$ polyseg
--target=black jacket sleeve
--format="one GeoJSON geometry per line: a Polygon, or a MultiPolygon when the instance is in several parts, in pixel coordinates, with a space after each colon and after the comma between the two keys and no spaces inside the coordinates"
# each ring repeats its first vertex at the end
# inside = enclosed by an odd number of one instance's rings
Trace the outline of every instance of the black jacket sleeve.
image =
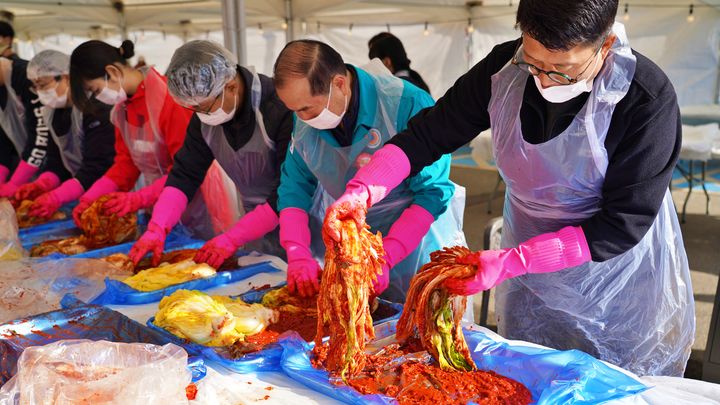
{"type": "Polygon", "coordinates": [[[590,248],[593,261],[603,261],[624,253],[636,245],[646,234],[656,218],[672,177],[672,173],[678,159],[681,146],[681,120],[675,92],[669,80],[661,70],[646,58],[636,53],[638,60],[635,78],[627,95],[616,107],[605,144],[608,152],[609,162],[603,187],[601,211],[581,224],[590,248]]]}
{"type": "MultiPolygon", "coordinates": [[[[286,157],[288,147],[291,140],[291,136],[293,127],[293,115],[291,111],[286,108],[284,104],[277,96],[271,79],[265,76],[261,76],[263,91],[263,101],[261,104],[261,110],[265,127],[269,137],[275,144],[275,159],[276,171],[278,174],[277,185],[279,186],[280,169],[286,157]]],[[[278,214],[278,192],[276,187],[267,201],[278,214]]]]}
{"type": "Polygon", "coordinates": [[[206,174],[214,159],[213,153],[203,138],[201,131],[201,123],[196,113],[193,115],[187,128],[186,136],[182,146],[175,155],[173,165],[165,185],[177,188],[185,194],[189,201],[193,198],[203,182],[206,174]]]}
{"type": "Polygon", "coordinates": [[[28,137],[24,151],[22,153],[22,159],[32,166],[41,167],[45,162],[50,141],[49,129],[43,119],[41,111],[42,105],[38,97],[32,91],[32,83],[27,77],[27,61],[20,59],[14,58],[11,81],[14,90],[21,100],[25,110],[25,124],[28,137]]]}
{"type": "Polygon", "coordinates": [[[417,174],[425,167],[431,164],[445,154],[452,152],[470,141],[483,131],[490,127],[490,118],[487,110],[491,95],[491,77],[507,63],[517,45],[517,41],[512,41],[496,46],[486,57],[460,78],[454,84],[437,102],[434,106],[422,110],[409,121],[407,129],[394,137],[388,142],[401,148],[409,158],[411,166],[410,176],[417,174]]]}
{"type": "Polygon", "coordinates": [[[83,158],[81,166],[75,176],[82,186],[86,190],[97,180],[112,166],[115,155],[115,127],[110,121],[110,107],[98,105],[92,114],[84,114],[83,119],[83,123],[84,137],[82,147],[83,158]]]}

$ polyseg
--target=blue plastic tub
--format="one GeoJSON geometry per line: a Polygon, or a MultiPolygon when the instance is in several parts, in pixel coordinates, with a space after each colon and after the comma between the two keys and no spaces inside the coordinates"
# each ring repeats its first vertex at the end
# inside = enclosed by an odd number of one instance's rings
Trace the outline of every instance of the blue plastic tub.
{"type": "MultiPolygon", "coordinates": [[[[220,347],[211,347],[200,345],[178,337],[154,324],[154,316],[148,320],[147,325],[167,338],[169,342],[177,344],[185,348],[188,352],[219,364],[228,369],[240,373],[260,371],[280,371],[283,348],[280,344],[274,343],[266,346],[263,350],[245,355],[241,358],[232,359],[227,349],[220,347]]],[[[378,309],[391,315],[377,321],[376,324],[398,319],[402,311],[402,305],[379,299],[379,305],[378,309]]],[[[253,290],[233,297],[239,297],[249,303],[259,303],[264,295],[270,290],[282,287],[284,284],[259,290],[253,290]]],[[[296,332],[287,332],[281,336],[290,335],[302,340],[296,332]]]]}

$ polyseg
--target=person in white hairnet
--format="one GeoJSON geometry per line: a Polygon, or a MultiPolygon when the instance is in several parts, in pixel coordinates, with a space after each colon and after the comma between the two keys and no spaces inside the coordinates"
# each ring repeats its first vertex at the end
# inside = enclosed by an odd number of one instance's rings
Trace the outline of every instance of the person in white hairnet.
{"type": "Polygon", "coordinates": [[[148,229],[133,247],[129,256],[136,263],[149,251],[157,261],[163,248],[167,230],[177,223],[189,200],[193,197],[215,159],[235,184],[246,214],[230,229],[207,242],[196,255],[194,260],[217,267],[241,246],[266,253],[285,256],[278,237],[277,190],[280,179],[280,167],[284,160],[292,129],[292,114],[277,97],[271,78],[255,72],[253,68],[239,66],[231,53],[220,45],[210,41],[197,40],[187,43],[176,50],[167,69],[168,90],[177,103],[195,112],[188,127],[184,144],[175,156],[174,164],[164,188],[156,204],[148,229]]]}
{"type": "Polygon", "coordinates": [[[19,187],[14,196],[16,200],[36,200],[30,208],[30,215],[41,217],[50,217],[63,205],[79,198],[85,189],[91,186],[111,165],[115,156],[114,141],[114,127],[110,121],[110,107],[97,102],[97,108],[91,113],[84,113],[72,106],[72,100],[69,96],[69,56],[61,52],[53,50],[46,50],[37,54],[27,65],[27,78],[32,81],[34,90],[43,106],[41,110],[41,117],[49,133],[48,153],[40,174],[36,180],[19,187]]]}

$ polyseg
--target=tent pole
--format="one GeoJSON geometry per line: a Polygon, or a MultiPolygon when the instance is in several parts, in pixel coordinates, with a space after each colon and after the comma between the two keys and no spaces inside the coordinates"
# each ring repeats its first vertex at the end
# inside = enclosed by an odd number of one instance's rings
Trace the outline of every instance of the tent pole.
{"type": "Polygon", "coordinates": [[[233,53],[235,53],[237,48],[236,44],[235,29],[235,21],[233,17],[235,13],[233,0],[222,0],[221,6],[222,8],[222,21],[223,41],[225,48],[229,50],[233,53]]]}
{"type": "Polygon", "coordinates": [[[120,35],[122,40],[128,39],[127,23],[124,11],[124,6],[123,1],[119,0],[113,2],[112,5],[118,14],[118,26],[120,35]]]}
{"type": "Polygon", "coordinates": [[[236,47],[235,49],[239,64],[245,66],[247,63],[247,55],[246,51],[247,47],[245,13],[245,0],[235,0],[235,11],[236,47]]]}
{"type": "Polygon", "coordinates": [[[292,9],[292,0],[285,0],[285,18],[287,26],[286,29],[286,42],[290,42],[294,40],[294,19],[292,9]]]}

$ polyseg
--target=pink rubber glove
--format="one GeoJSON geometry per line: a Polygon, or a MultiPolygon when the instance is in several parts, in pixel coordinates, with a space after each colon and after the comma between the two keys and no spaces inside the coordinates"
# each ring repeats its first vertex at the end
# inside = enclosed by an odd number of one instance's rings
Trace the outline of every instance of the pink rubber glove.
{"type": "Polygon", "coordinates": [[[80,216],[84,210],[88,208],[93,202],[102,196],[118,190],[119,188],[112,180],[105,176],[102,176],[80,197],[78,205],[74,208],[72,213],[75,224],[80,226],[80,216]]]}
{"type": "Polygon", "coordinates": [[[130,259],[136,264],[149,252],[153,253],[152,262],[153,266],[157,266],[160,261],[164,247],[164,243],[168,233],[179,222],[182,215],[187,206],[188,202],[187,196],[180,190],[174,187],[165,187],[160,194],[155,205],[147,230],[133,246],[129,254],[130,259]]]}
{"type": "Polygon", "coordinates": [[[581,227],[565,227],[559,231],[538,235],[521,244],[516,248],[481,251],[470,254],[461,260],[464,263],[476,265],[477,269],[474,278],[447,280],[445,284],[449,291],[454,294],[468,296],[495,287],[505,280],[528,273],[545,273],[559,271],[585,263],[591,260],[589,248],[581,227]]]}
{"type": "Polygon", "coordinates": [[[288,261],[287,278],[288,288],[291,293],[297,293],[304,297],[311,297],[319,292],[319,277],[322,269],[312,255],[310,248],[311,239],[308,213],[298,208],[285,208],[280,213],[280,242],[287,252],[288,261]]]}
{"type": "Polygon", "coordinates": [[[414,204],[404,210],[389,230],[387,235],[383,240],[383,247],[385,251],[385,263],[382,268],[383,272],[373,283],[374,291],[374,295],[379,295],[389,287],[389,273],[392,268],[403,260],[416,249],[429,230],[432,224],[435,220],[432,214],[422,207],[414,204]]]}
{"type": "Polygon", "coordinates": [[[38,167],[33,166],[24,161],[21,161],[15,170],[9,181],[0,186],[0,197],[12,197],[20,186],[29,182],[33,175],[38,171],[38,167]]]}
{"type": "Polygon", "coordinates": [[[10,173],[10,171],[6,166],[2,165],[0,165],[0,185],[4,184],[6,182],[8,174],[10,173]]]}
{"type": "Polygon", "coordinates": [[[147,209],[154,205],[163,189],[167,179],[167,175],[158,179],[151,184],[135,192],[114,192],[109,194],[109,200],[104,203],[103,207],[106,214],[115,214],[121,217],[144,208],[147,209]]]}
{"type": "Polygon", "coordinates": [[[381,200],[403,181],[410,174],[410,162],[404,152],[397,146],[389,144],[377,151],[366,165],[362,167],[348,183],[344,194],[329,208],[323,226],[327,234],[335,241],[340,241],[340,219],[352,218],[359,224],[364,224],[366,211],[374,204],[381,200]]]}
{"type": "Polygon", "coordinates": [[[224,261],[235,253],[238,248],[251,241],[261,238],[275,229],[278,225],[278,216],[269,204],[266,203],[258,206],[250,212],[246,214],[229,230],[215,237],[206,243],[197,253],[194,258],[195,263],[205,263],[217,269],[221,266],[224,261]]]}
{"type": "Polygon", "coordinates": [[[41,195],[50,191],[56,188],[60,185],[60,180],[58,176],[51,172],[42,172],[35,181],[20,186],[14,195],[14,199],[18,201],[29,200],[34,200],[41,195]]]}
{"type": "Polygon", "coordinates": [[[31,206],[29,211],[30,215],[45,218],[51,217],[62,205],[75,200],[82,195],[84,189],[78,180],[73,178],[66,181],[57,188],[38,197],[31,206]]]}

